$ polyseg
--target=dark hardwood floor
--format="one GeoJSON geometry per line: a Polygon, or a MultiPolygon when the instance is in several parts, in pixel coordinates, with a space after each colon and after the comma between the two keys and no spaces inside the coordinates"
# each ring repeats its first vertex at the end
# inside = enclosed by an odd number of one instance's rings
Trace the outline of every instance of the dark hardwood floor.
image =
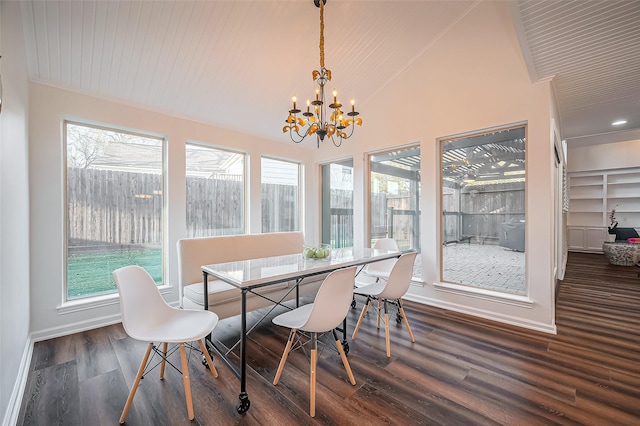
{"type": "MultiPolygon", "coordinates": [[[[417,342],[411,345],[405,327],[395,324],[391,334],[392,358],[385,357],[384,333],[376,329],[373,314],[366,319],[355,341],[350,341],[349,358],[357,384],[350,386],[337,352],[326,348],[319,357],[316,418],[309,418],[308,362],[302,352],[292,352],[278,386],[271,385],[289,331],[272,325],[269,320],[252,334],[248,349],[251,367],[248,382],[251,408],[245,416],[234,411],[240,382],[217,357],[213,358],[221,375],[215,380],[194,353],[189,364],[196,420],[188,422],[181,375],[169,368],[164,381],[159,381],[157,369],[143,378],[126,423],[130,425],[293,425],[316,424],[349,425],[405,424],[462,425],[538,425],[543,424],[640,425],[640,268],[609,265],[603,255],[570,253],[565,280],[560,285],[557,306],[557,335],[548,335],[408,302],[405,307],[417,342]]],[[[147,343],[129,339],[120,324],[36,343],[18,424],[25,425],[116,425],[147,343]]],[[[215,335],[227,341],[237,325],[236,319],[221,321],[215,335]]],[[[356,321],[359,310],[349,313],[351,327],[356,321]]]]}

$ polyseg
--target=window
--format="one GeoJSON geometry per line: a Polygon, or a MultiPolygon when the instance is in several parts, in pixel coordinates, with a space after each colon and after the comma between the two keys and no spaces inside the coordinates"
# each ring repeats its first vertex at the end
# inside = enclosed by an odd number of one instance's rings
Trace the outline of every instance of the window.
{"type": "Polygon", "coordinates": [[[334,248],[349,247],[353,246],[353,161],[347,160],[322,165],[322,243],[329,244],[334,248]]]}
{"type": "Polygon", "coordinates": [[[239,234],[245,233],[245,155],[243,154],[191,143],[186,144],[186,211],[187,233],[189,237],[198,237],[239,234]]]}
{"type": "Polygon", "coordinates": [[[440,154],[442,177],[441,204],[442,208],[441,225],[441,280],[480,288],[524,295],[525,291],[525,163],[526,126],[513,128],[505,128],[463,137],[448,138],[440,141],[440,154]]]}
{"type": "Polygon", "coordinates": [[[262,203],[262,233],[275,232],[296,231],[300,229],[299,222],[300,197],[299,193],[300,183],[300,165],[296,163],[272,159],[263,157],[261,163],[262,203]]]}
{"type": "Polygon", "coordinates": [[[116,292],[117,288],[112,277],[112,271],[125,265],[136,264],[144,267],[158,284],[162,282],[163,272],[163,255],[162,251],[163,229],[163,145],[162,139],[69,122],[65,122],[67,205],[66,213],[67,233],[67,299],[74,299],[116,292]]]}
{"type": "MultiPolygon", "coordinates": [[[[390,151],[380,152],[369,155],[369,183],[370,187],[369,204],[369,239],[372,247],[379,238],[394,238],[401,250],[413,249],[420,252],[420,231],[419,227],[420,219],[419,201],[420,193],[420,146],[412,146],[390,151]]],[[[421,275],[420,256],[417,256],[413,276],[419,278],[421,275]]]]}

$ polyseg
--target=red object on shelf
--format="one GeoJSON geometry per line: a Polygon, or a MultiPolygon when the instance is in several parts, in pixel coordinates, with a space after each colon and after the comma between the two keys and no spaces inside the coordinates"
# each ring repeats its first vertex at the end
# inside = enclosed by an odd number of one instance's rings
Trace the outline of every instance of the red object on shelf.
{"type": "Polygon", "coordinates": [[[640,238],[628,238],[627,241],[629,243],[640,243],[640,238]]]}

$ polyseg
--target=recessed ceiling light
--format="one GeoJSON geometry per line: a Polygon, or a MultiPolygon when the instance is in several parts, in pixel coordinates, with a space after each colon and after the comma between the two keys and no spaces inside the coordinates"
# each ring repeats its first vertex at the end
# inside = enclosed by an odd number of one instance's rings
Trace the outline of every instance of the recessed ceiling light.
{"type": "Polygon", "coordinates": [[[627,120],[617,120],[612,123],[612,125],[622,125],[627,123],[627,120]]]}

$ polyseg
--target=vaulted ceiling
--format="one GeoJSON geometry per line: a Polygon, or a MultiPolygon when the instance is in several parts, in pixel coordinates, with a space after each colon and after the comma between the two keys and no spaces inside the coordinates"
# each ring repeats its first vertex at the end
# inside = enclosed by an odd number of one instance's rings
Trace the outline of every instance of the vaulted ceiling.
{"type": "MultiPolygon", "coordinates": [[[[314,93],[311,71],[318,68],[319,12],[311,0],[287,1],[254,0],[200,1],[63,1],[21,0],[30,78],[36,81],[250,133],[275,140],[283,140],[281,130],[293,93],[303,101],[314,93]]],[[[563,137],[572,138],[640,130],[640,2],[629,0],[584,1],[522,0],[508,3],[533,82],[554,76],[563,137]],[[629,123],[612,129],[611,121],[624,117],[629,123]]],[[[329,0],[325,9],[325,34],[326,66],[333,71],[333,83],[344,101],[354,95],[363,111],[376,94],[376,88],[382,88],[434,44],[441,42],[442,35],[478,4],[473,1],[363,1],[329,0]]]]}

